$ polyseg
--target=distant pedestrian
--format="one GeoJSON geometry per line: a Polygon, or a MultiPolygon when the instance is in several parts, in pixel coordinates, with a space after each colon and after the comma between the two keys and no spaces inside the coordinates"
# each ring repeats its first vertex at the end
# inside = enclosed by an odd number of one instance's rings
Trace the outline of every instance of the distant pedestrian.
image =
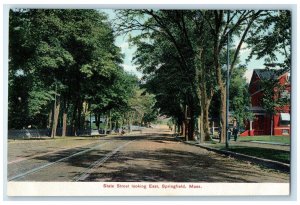
{"type": "Polygon", "coordinates": [[[237,141],[238,130],[239,131],[237,127],[236,126],[233,128],[233,132],[232,132],[234,137],[234,141],[237,141]]]}

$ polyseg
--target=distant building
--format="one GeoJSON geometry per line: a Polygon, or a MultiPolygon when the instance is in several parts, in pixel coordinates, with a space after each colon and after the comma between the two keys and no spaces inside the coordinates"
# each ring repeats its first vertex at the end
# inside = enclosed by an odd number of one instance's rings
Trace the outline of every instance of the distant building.
{"type": "Polygon", "coordinates": [[[290,81],[290,76],[289,72],[279,75],[274,70],[260,69],[254,69],[251,80],[249,86],[249,92],[251,97],[251,101],[250,110],[254,115],[253,121],[246,122],[246,131],[243,133],[241,133],[241,136],[255,135],[270,135],[272,130],[272,135],[290,135],[290,104],[285,106],[276,108],[279,112],[277,114],[270,117],[268,113],[263,109],[262,104],[263,91],[260,85],[261,80],[267,80],[277,78],[280,85],[284,86],[284,91],[279,94],[273,98],[282,97],[290,97],[291,88],[290,81]],[[273,125],[271,129],[271,119],[273,119],[273,125]]]}

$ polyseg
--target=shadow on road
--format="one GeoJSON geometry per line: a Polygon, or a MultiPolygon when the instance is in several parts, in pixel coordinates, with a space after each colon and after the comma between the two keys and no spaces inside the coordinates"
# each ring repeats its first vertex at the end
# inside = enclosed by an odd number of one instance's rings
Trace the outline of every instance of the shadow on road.
{"type": "Polygon", "coordinates": [[[156,182],[160,181],[165,182],[244,182],[261,182],[261,173],[253,171],[249,172],[246,167],[240,167],[238,163],[222,161],[215,160],[204,155],[191,153],[191,152],[168,149],[161,149],[156,151],[146,152],[141,151],[137,152],[131,152],[124,154],[120,153],[115,156],[98,171],[91,174],[85,181],[103,181],[126,182],[137,182],[148,181],[156,182]]]}
{"type": "MultiPolygon", "coordinates": [[[[154,144],[161,144],[165,143],[164,148],[149,150],[145,149],[141,150],[136,149],[118,152],[110,158],[100,167],[95,168],[93,171],[84,181],[98,181],[121,182],[141,182],[145,181],[152,182],[244,182],[270,182],[285,181],[285,178],[279,178],[273,181],[273,178],[268,176],[264,177],[261,176],[262,170],[249,164],[240,162],[232,158],[217,156],[207,151],[199,153],[191,152],[188,147],[184,150],[172,148],[168,148],[168,144],[180,143],[170,135],[148,136],[119,136],[112,138],[115,140],[122,140],[127,141],[134,140],[146,140],[154,144]]],[[[84,155],[75,156],[64,161],[67,167],[79,167],[88,169],[95,161],[100,160],[106,156],[112,150],[104,150],[99,149],[86,152],[84,155]]],[[[56,153],[49,156],[38,157],[37,159],[50,162],[54,162],[65,156],[70,155],[70,151],[56,153]]],[[[70,168],[69,173],[72,173],[76,176],[80,176],[83,172],[76,172],[70,168]]],[[[73,149],[74,153],[88,149],[89,148],[82,148],[80,149],[73,149]]]]}
{"type": "MultiPolygon", "coordinates": [[[[151,181],[156,182],[160,181],[183,182],[257,182],[254,180],[244,178],[246,173],[239,167],[232,164],[226,167],[223,161],[221,165],[216,161],[203,155],[194,154],[194,153],[169,149],[162,149],[157,151],[147,152],[133,152],[124,154],[120,153],[111,159],[109,163],[104,164],[102,168],[102,172],[93,172],[86,181],[105,181],[128,182],[134,182],[151,181]]],[[[247,173],[248,178],[250,175],[259,178],[259,174],[252,173],[247,173]]]]}

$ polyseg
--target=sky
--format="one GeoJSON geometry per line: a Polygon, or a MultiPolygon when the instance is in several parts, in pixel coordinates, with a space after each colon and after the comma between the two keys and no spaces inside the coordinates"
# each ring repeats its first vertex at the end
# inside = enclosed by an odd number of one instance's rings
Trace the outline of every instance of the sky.
{"type": "MultiPolygon", "coordinates": [[[[137,48],[135,47],[137,46],[129,46],[128,40],[128,36],[123,35],[121,36],[117,36],[115,42],[116,46],[120,47],[121,49],[121,51],[124,55],[124,61],[122,67],[123,65],[124,70],[135,75],[140,78],[142,77],[142,73],[138,71],[137,70],[136,68],[137,66],[133,64],[132,59],[137,48]]],[[[113,10],[109,9],[102,9],[99,11],[106,12],[104,13],[108,14],[109,20],[111,20],[115,19],[115,15],[113,10]]],[[[133,36],[136,33],[132,33],[133,36]]]]}
{"type": "MultiPolygon", "coordinates": [[[[123,65],[124,70],[133,74],[134,74],[140,78],[142,77],[142,73],[136,70],[137,66],[133,64],[132,59],[136,50],[135,46],[130,47],[127,40],[128,40],[128,36],[124,36],[119,36],[117,37],[115,42],[116,46],[120,47],[124,56],[124,61],[122,67],[123,65]]],[[[248,83],[249,83],[252,75],[253,69],[261,69],[265,67],[264,64],[264,59],[257,60],[253,57],[247,64],[247,69],[244,76],[246,77],[248,83]]],[[[246,43],[244,43],[240,51],[240,56],[241,64],[246,64],[246,60],[251,52],[251,48],[248,48],[246,43]]],[[[113,10],[109,9],[101,9],[100,11],[104,12],[104,13],[108,14],[109,20],[111,20],[115,19],[115,15],[113,10]]],[[[136,33],[132,33],[132,35],[138,34],[136,33]]],[[[279,55],[279,59],[281,58],[279,55]]]]}

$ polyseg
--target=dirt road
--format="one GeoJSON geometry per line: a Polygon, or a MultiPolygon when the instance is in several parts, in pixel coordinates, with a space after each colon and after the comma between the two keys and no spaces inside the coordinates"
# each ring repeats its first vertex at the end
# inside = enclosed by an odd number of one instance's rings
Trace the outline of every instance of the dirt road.
{"type": "Polygon", "coordinates": [[[68,138],[52,140],[33,140],[8,142],[8,181],[97,181],[120,182],[146,181],[151,182],[266,182],[289,182],[289,174],[267,169],[251,164],[208,151],[204,149],[176,141],[169,131],[164,127],[157,127],[143,130],[142,133],[137,133],[133,135],[117,136],[110,136],[98,138],[68,138]]]}

